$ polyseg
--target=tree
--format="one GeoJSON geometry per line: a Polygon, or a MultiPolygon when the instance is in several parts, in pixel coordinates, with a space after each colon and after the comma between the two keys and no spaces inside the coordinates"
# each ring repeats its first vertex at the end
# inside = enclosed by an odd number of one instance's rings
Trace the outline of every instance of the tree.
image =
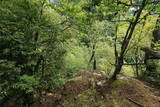
{"type": "Polygon", "coordinates": [[[60,22],[54,22],[54,18],[58,17],[60,21],[62,16],[58,15],[53,9],[51,11],[47,0],[36,0],[38,1],[30,0],[9,0],[5,1],[1,1],[0,6],[0,13],[3,13],[0,17],[0,48],[1,46],[0,53],[0,79],[1,77],[0,84],[0,105],[3,106],[15,95],[15,106],[27,105],[31,104],[33,101],[33,95],[36,93],[41,92],[46,90],[50,90],[60,85],[62,81],[59,79],[62,78],[61,72],[57,72],[63,67],[59,65],[63,63],[63,56],[66,52],[63,44],[68,35],[66,33],[64,29],[66,27],[58,23],[60,22]]]}
{"type": "Polygon", "coordinates": [[[138,23],[143,10],[147,4],[147,0],[143,0],[138,10],[136,11],[138,12],[135,12],[132,19],[126,32],[126,34],[122,43],[121,48],[120,55],[117,55],[116,53],[116,59],[115,70],[113,75],[111,79],[114,80],[116,79],[117,74],[119,74],[122,68],[124,61],[124,57],[126,53],[126,51],[130,42],[130,41],[132,37],[133,32],[135,28],[138,23]]]}

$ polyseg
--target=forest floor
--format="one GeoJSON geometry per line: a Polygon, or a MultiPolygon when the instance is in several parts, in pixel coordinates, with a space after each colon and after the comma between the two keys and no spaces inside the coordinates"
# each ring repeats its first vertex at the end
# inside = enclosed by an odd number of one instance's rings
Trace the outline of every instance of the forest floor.
{"type": "Polygon", "coordinates": [[[38,101],[33,104],[32,107],[160,107],[160,95],[158,89],[153,88],[141,81],[137,79],[129,77],[123,75],[119,75],[117,80],[111,83],[108,82],[105,72],[99,71],[83,71],[78,73],[60,89],[54,90],[53,92],[47,93],[44,96],[46,100],[45,101],[40,103],[38,101]]]}

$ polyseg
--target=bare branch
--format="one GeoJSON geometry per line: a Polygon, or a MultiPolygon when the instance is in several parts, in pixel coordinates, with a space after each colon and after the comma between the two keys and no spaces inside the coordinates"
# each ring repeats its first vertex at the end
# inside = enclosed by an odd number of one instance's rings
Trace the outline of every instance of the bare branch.
{"type": "Polygon", "coordinates": [[[141,107],[143,107],[145,106],[141,104],[128,97],[127,98],[128,100],[141,107]]]}

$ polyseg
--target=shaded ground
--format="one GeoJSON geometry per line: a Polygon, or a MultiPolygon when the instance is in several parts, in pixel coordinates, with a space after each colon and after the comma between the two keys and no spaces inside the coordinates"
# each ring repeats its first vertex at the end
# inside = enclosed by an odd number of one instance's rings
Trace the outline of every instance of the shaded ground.
{"type": "Polygon", "coordinates": [[[31,106],[34,107],[160,107],[160,98],[157,94],[157,90],[156,92],[155,89],[151,88],[140,81],[136,79],[120,75],[119,76],[118,80],[117,80],[110,84],[107,82],[105,73],[100,71],[84,71],[76,74],[73,79],[66,83],[63,88],[55,90],[55,92],[45,94],[45,101],[41,103],[37,101],[31,106]]]}

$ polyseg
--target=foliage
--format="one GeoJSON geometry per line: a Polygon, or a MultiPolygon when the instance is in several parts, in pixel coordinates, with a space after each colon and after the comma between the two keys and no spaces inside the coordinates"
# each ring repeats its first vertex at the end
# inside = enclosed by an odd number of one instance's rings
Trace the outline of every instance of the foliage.
{"type": "MultiPolygon", "coordinates": [[[[0,13],[2,13],[0,17],[1,22],[0,25],[0,48],[1,46],[0,53],[0,89],[1,93],[0,95],[0,99],[3,99],[13,94],[14,93],[10,91],[17,90],[21,91],[27,94],[34,94],[38,92],[38,90],[46,90],[55,88],[62,83],[64,83],[64,79],[59,79],[64,76],[59,76],[61,67],[60,64],[64,63],[63,62],[63,56],[66,52],[64,48],[63,43],[65,39],[61,37],[62,32],[58,33],[59,27],[54,25],[59,22],[54,22],[50,19],[54,19],[55,16],[48,15],[48,11],[51,11],[49,7],[44,6],[44,4],[47,5],[47,2],[38,0],[36,1],[29,0],[31,1],[25,0],[8,0],[6,1],[1,1],[0,8],[0,13]]],[[[55,13],[52,9],[53,14],[55,13]]]]}
{"type": "MultiPolygon", "coordinates": [[[[71,77],[76,73],[83,70],[103,70],[109,74],[113,73],[115,67],[115,74],[118,74],[122,70],[125,75],[133,76],[133,71],[140,72],[138,71],[143,71],[142,76],[150,76],[159,82],[155,84],[159,84],[160,77],[159,68],[159,62],[155,60],[155,65],[157,64],[156,72],[146,74],[145,65],[140,65],[146,61],[144,61],[145,57],[144,53],[141,52],[140,47],[146,46],[150,48],[153,40],[153,31],[156,30],[154,26],[159,26],[156,22],[159,16],[157,15],[160,11],[160,5],[158,0],[140,0],[138,1],[118,0],[52,0],[0,0],[0,79],[0,104],[7,102],[6,99],[12,99],[9,97],[19,93],[21,93],[14,98],[24,97],[21,100],[22,105],[27,105],[28,97],[25,96],[34,96],[35,94],[53,90],[61,86],[71,77]],[[128,64],[133,64],[133,66],[127,65],[128,64]],[[122,64],[126,64],[124,68],[122,64]]],[[[156,46],[155,50],[159,52],[159,42],[153,44],[156,46]]]]}

